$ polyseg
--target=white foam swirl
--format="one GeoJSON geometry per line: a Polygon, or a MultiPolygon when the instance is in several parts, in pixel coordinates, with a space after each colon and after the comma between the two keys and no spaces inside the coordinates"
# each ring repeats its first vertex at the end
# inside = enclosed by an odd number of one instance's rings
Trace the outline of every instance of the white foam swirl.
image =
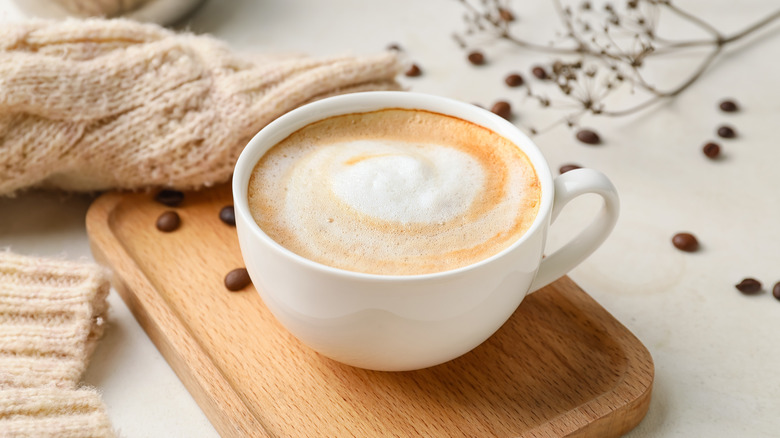
{"type": "Polygon", "coordinates": [[[331,145],[316,152],[320,157],[313,159],[311,165],[327,159],[331,163],[329,172],[333,193],[346,204],[365,214],[388,221],[433,223],[447,221],[464,212],[471,204],[477,193],[482,189],[484,178],[479,163],[467,154],[450,148],[431,144],[413,144],[384,140],[359,140],[346,143],[331,145]]]}

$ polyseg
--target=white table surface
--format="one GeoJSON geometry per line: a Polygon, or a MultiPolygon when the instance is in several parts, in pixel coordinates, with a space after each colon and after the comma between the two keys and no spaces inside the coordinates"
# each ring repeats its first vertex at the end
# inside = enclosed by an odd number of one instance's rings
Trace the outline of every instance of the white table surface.
{"type": "MultiPolygon", "coordinates": [[[[760,279],[768,290],[780,279],[780,38],[780,27],[723,58],[695,85],[675,101],[636,116],[618,119],[587,119],[585,124],[595,127],[606,141],[600,147],[587,147],[573,140],[572,133],[563,127],[536,138],[553,169],[570,161],[602,170],[613,179],[622,197],[622,216],[611,238],[570,276],[646,344],[655,361],[655,381],[649,414],[629,437],[759,437],[780,436],[780,303],[768,293],[751,297],[743,296],[732,286],[746,276],[760,279]],[[699,149],[722,121],[736,126],[740,138],[722,141],[726,158],[716,163],[705,158],[699,149]],[[694,232],[703,245],[696,254],[681,253],[670,245],[671,236],[682,229],[694,232]],[[737,114],[724,114],[716,108],[722,97],[735,97],[744,109],[737,114]]],[[[504,97],[513,103],[522,120],[535,122],[548,116],[532,102],[523,102],[521,91],[508,89],[502,82],[505,74],[515,68],[527,74],[529,65],[546,60],[546,56],[494,46],[485,50],[491,64],[478,69],[468,65],[449,35],[461,28],[460,9],[454,0],[419,1],[301,0],[211,0],[191,18],[188,28],[217,35],[237,49],[251,51],[294,51],[314,54],[371,53],[397,41],[424,70],[424,77],[401,80],[412,89],[487,104],[504,97]]],[[[101,390],[113,424],[124,437],[216,437],[217,433],[115,292],[111,292],[109,326],[94,355],[84,382],[101,390]]],[[[0,245],[22,254],[64,256],[70,259],[91,258],[83,220],[91,197],[30,192],[11,199],[0,199],[0,245]]],[[[777,0],[679,0],[679,4],[704,16],[722,30],[735,30],[777,8],[777,0]]],[[[552,231],[551,246],[561,244],[588,220],[598,205],[593,199],[579,199],[569,206],[552,231]]],[[[548,1],[522,2],[521,18],[529,33],[547,34],[557,24],[548,1]]],[[[0,0],[0,23],[23,17],[9,0],[0,0]]],[[[681,77],[680,66],[652,73],[659,83],[681,77]]]]}

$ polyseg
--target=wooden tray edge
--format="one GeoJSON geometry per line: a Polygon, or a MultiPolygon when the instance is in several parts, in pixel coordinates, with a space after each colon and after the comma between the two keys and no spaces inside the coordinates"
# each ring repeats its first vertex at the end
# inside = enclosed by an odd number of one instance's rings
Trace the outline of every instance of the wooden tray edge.
{"type": "Polygon", "coordinates": [[[252,412],[223,375],[214,369],[211,358],[189,334],[189,330],[146,278],[141,269],[126,251],[111,229],[111,215],[124,196],[119,192],[110,192],[100,196],[90,205],[86,217],[86,227],[92,253],[97,262],[105,266],[122,266],[122,271],[134,273],[121,276],[116,269],[112,269],[112,284],[134,316],[209,419],[220,435],[254,437],[259,435],[270,436],[267,429],[252,412]],[[186,353],[180,355],[174,343],[186,353]],[[228,402],[220,402],[227,398],[228,402]]]}
{"type": "MultiPolygon", "coordinates": [[[[609,392],[602,395],[573,410],[591,419],[586,425],[564,436],[571,438],[598,437],[620,437],[636,427],[644,418],[648,412],[652,395],[652,389],[654,378],[654,362],[648,349],[633,333],[594,299],[588,295],[598,309],[609,317],[607,330],[614,335],[620,332],[621,337],[628,338],[630,342],[620,343],[626,356],[626,368],[622,375],[634,377],[621,379],[609,392]],[[621,406],[605,414],[599,412],[604,404],[621,406]],[[609,398],[616,399],[610,402],[609,398]]],[[[565,276],[566,282],[565,287],[579,287],[570,279],[565,276]]]]}

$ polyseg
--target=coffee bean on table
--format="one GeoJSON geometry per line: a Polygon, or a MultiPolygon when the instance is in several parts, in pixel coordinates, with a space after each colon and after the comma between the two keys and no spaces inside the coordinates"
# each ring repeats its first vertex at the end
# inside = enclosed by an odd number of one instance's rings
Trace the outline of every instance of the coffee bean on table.
{"type": "Polygon", "coordinates": [[[719,156],[721,148],[717,143],[712,142],[708,142],[703,146],[702,151],[708,158],[713,159],[717,158],[719,156]]]}
{"type": "Polygon", "coordinates": [[[532,68],[532,73],[537,79],[544,80],[548,78],[547,71],[542,67],[540,66],[536,66],[532,68]]]}
{"type": "Polygon", "coordinates": [[[761,283],[757,280],[753,278],[744,278],[740,283],[735,286],[738,290],[744,294],[754,294],[760,292],[762,287],[761,283]]]}
{"type": "Polygon", "coordinates": [[[490,111],[494,113],[505,119],[509,120],[511,117],[511,105],[506,101],[497,101],[492,107],[490,111]]]}
{"type": "Polygon", "coordinates": [[[181,191],[165,189],[157,193],[155,197],[155,201],[162,204],[167,206],[174,207],[180,205],[184,198],[184,194],[181,191]]]}
{"type": "Polygon", "coordinates": [[[572,170],[579,169],[581,168],[581,166],[574,164],[567,164],[560,166],[559,170],[560,174],[563,174],[572,170]]]}
{"type": "Polygon", "coordinates": [[[226,224],[233,226],[236,224],[235,219],[235,215],[234,206],[230,205],[223,207],[220,211],[219,216],[222,221],[226,224]]]}
{"type": "Polygon", "coordinates": [[[721,126],[717,129],[717,135],[723,138],[732,138],[736,137],[736,133],[734,129],[732,127],[725,125],[721,126]]]}
{"type": "Polygon", "coordinates": [[[680,250],[687,252],[694,252],[698,250],[699,246],[698,239],[690,233],[678,233],[673,236],[672,242],[674,246],[680,250]]]}
{"type": "Polygon", "coordinates": [[[468,54],[467,58],[471,64],[476,65],[483,65],[485,62],[485,57],[483,53],[479,51],[473,51],[468,54]]]}
{"type": "Polygon", "coordinates": [[[238,291],[243,289],[251,283],[251,279],[249,276],[248,271],[244,268],[239,268],[231,271],[225,276],[224,280],[224,284],[227,289],[231,291],[238,291]]]}
{"type": "Polygon", "coordinates": [[[523,77],[519,74],[515,73],[511,74],[510,74],[505,78],[505,82],[508,86],[513,87],[518,87],[523,85],[524,81],[523,77]]]}
{"type": "Polygon", "coordinates": [[[576,137],[580,142],[591,145],[595,145],[600,144],[601,141],[599,135],[595,131],[588,129],[581,129],[576,133],[576,137]]]}
{"type": "Polygon", "coordinates": [[[728,99],[720,102],[719,107],[721,111],[726,112],[735,112],[739,110],[739,108],[736,102],[730,99],[728,99]]]}
{"type": "Polygon", "coordinates": [[[515,20],[515,18],[511,11],[505,8],[499,7],[498,9],[500,18],[504,21],[509,22],[511,22],[515,20]]]}
{"type": "Polygon", "coordinates": [[[772,292],[773,296],[778,300],[780,300],[780,282],[777,282],[774,286],[772,292]]]}
{"type": "Polygon", "coordinates": [[[392,43],[387,46],[387,50],[394,51],[402,51],[402,49],[399,44],[395,43],[392,43]]]}
{"type": "Polygon", "coordinates": [[[412,64],[409,68],[405,73],[406,77],[416,77],[421,76],[422,72],[420,68],[417,64],[412,64]]]}
{"type": "Polygon", "coordinates": [[[156,222],[156,226],[158,230],[165,232],[170,232],[178,229],[181,223],[181,220],[178,214],[174,211],[166,211],[159,216],[156,222]]]}

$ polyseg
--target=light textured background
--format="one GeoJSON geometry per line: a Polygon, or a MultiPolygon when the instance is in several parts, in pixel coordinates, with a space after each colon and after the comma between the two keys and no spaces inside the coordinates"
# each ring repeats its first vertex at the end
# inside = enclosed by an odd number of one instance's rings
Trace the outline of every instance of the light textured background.
{"type": "MultiPolygon", "coordinates": [[[[622,217],[609,241],[570,276],[641,339],[653,355],[657,369],[650,413],[630,437],[689,437],[780,436],[780,331],[780,303],[768,294],[745,298],[732,286],[748,275],[760,279],[769,290],[780,275],[780,25],[721,59],[695,86],[675,101],[630,118],[586,120],[606,139],[601,147],[586,147],[573,140],[572,133],[563,127],[536,138],[553,169],[570,161],[602,170],[613,179],[622,196],[622,217]],[[701,144],[714,137],[714,128],[724,121],[737,127],[740,138],[723,141],[725,159],[714,163],[700,154],[701,144]],[[684,229],[696,233],[704,247],[696,254],[681,253],[670,246],[671,235],[684,229]],[[717,101],[728,96],[736,98],[744,109],[735,115],[718,112],[717,101]]],[[[461,27],[461,11],[454,0],[405,1],[317,0],[211,0],[188,21],[191,31],[213,33],[241,51],[293,51],[313,54],[368,53],[381,50],[397,41],[424,70],[425,76],[403,81],[415,91],[439,94],[487,105],[502,97],[512,101],[523,122],[535,124],[550,116],[531,102],[523,102],[521,91],[505,88],[502,77],[512,69],[526,73],[530,65],[546,57],[497,45],[486,50],[491,65],[479,68],[469,66],[449,35],[461,27]]],[[[215,437],[216,432],[116,294],[112,292],[110,326],[94,357],[85,381],[101,389],[114,425],[127,437],[215,437]]],[[[87,196],[28,193],[13,199],[0,199],[0,245],[24,254],[63,255],[69,258],[90,257],[83,218],[91,199],[87,196]]],[[[724,30],[735,30],[779,7],[775,0],[678,0],[679,5],[696,12],[724,30]]],[[[542,39],[558,26],[548,1],[517,1],[525,33],[542,39]]],[[[567,208],[552,231],[551,246],[558,246],[589,220],[598,204],[592,199],[578,199],[567,208]]],[[[683,76],[687,60],[681,57],[650,76],[660,84],[683,76]]],[[[22,17],[9,0],[0,0],[0,23],[22,17]]],[[[664,27],[671,32],[684,33],[672,19],[664,27]]]]}

